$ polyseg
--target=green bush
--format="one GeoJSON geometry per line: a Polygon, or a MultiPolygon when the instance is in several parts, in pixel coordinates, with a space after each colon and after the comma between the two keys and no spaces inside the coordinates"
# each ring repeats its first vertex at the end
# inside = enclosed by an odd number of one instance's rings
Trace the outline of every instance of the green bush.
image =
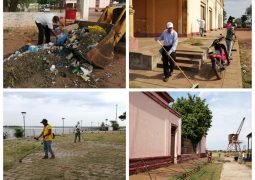
{"type": "Polygon", "coordinates": [[[20,127],[16,127],[18,128],[15,128],[15,133],[14,134],[16,138],[20,138],[23,137],[24,130],[20,127]]]}

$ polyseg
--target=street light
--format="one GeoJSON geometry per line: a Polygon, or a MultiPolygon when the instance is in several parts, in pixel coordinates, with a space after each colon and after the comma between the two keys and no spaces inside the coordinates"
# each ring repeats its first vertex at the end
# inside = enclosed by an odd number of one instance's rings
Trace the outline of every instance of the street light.
{"type": "Polygon", "coordinates": [[[21,113],[23,117],[24,129],[23,136],[25,139],[25,120],[26,112],[21,112],[21,113]]]}
{"type": "Polygon", "coordinates": [[[64,135],[64,119],[66,118],[62,118],[63,122],[63,126],[62,135],[64,135]]]}

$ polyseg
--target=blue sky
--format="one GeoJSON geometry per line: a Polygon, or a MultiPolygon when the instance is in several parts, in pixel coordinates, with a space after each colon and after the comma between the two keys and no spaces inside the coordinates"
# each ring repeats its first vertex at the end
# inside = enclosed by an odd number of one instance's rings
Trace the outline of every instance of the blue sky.
{"type": "MultiPolygon", "coordinates": [[[[246,118],[240,135],[240,140],[244,142],[241,146],[242,149],[245,145],[247,149],[247,140],[246,135],[252,131],[252,121],[251,116],[252,108],[251,110],[252,104],[252,98],[250,92],[237,92],[225,91],[227,92],[221,91],[203,91],[199,92],[190,93],[205,99],[211,110],[213,115],[212,123],[212,127],[209,129],[207,139],[207,148],[216,150],[219,149],[226,149],[228,144],[227,139],[228,134],[235,133],[237,130],[244,116],[246,118]]],[[[172,97],[176,100],[177,98],[182,96],[187,97],[187,92],[169,92],[172,97]]]]}
{"type": "MultiPolygon", "coordinates": [[[[74,126],[78,121],[82,120],[83,126],[90,126],[93,121],[93,125],[97,125],[106,119],[115,120],[116,114],[116,104],[118,104],[118,116],[126,111],[126,107],[127,93],[117,90],[110,90],[112,91],[97,92],[99,91],[91,92],[76,92],[78,91],[70,92],[23,92],[4,92],[4,125],[23,125],[23,122],[21,112],[27,112],[26,119],[26,126],[41,126],[40,121],[44,118],[48,119],[49,123],[54,126],[58,126],[62,125],[62,117],[66,118],[65,119],[65,125],[70,126],[74,126]]],[[[127,121],[118,121],[121,125],[125,125],[127,121]]]]}
{"type": "Polygon", "coordinates": [[[253,2],[250,0],[225,0],[224,2],[225,8],[226,13],[227,11],[227,17],[232,16],[233,16],[237,18],[242,16],[245,12],[247,7],[249,7],[249,5],[253,2]]]}

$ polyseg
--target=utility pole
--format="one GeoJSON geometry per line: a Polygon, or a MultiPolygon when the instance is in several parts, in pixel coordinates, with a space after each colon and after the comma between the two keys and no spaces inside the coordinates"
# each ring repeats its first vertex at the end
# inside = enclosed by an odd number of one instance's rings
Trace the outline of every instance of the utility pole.
{"type": "Polygon", "coordinates": [[[63,134],[64,136],[64,119],[66,118],[62,118],[63,122],[62,136],[63,134]]]}
{"type": "Polygon", "coordinates": [[[81,121],[81,131],[82,129],[82,119],[81,121]]]}
{"type": "Polygon", "coordinates": [[[92,126],[93,122],[91,120],[91,132],[92,130],[92,126]]]}
{"type": "Polygon", "coordinates": [[[21,112],[21,113],[23,117],[24,130],[23,134],[23,138],[25,138],[25,120],[26,112],[21,112]]]}
{"type": "Polygon", "coordinates": [[[117,120],[117,107],[118,105],[116,103],[116,122],[117,120]]]}

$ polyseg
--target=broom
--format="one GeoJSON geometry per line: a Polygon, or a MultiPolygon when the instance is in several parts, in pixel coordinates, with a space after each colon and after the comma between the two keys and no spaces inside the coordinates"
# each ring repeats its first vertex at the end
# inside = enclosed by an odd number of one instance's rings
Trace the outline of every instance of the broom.
{"type": "Polygon", "coordinates": [[[157,41],[161,46],[164,51],[165,51],[168,56],[174,63],[181,72],[191,85],[191,88],[195,89],[193,88],[199,88],[199,84],[198,83],[194,84],[187,76],[175,61],[168,53],[166,49],[164,47],[158,39],[157,41]]]}

